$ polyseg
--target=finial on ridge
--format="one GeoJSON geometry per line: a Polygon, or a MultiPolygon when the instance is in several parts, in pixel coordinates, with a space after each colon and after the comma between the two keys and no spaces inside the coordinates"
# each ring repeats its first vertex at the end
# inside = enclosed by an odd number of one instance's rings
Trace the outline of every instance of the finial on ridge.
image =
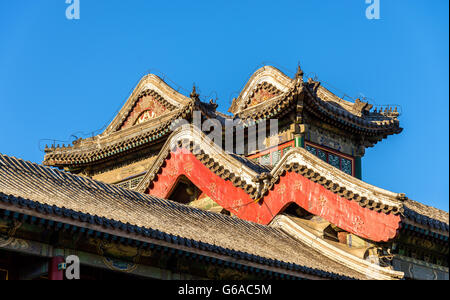
{"type": "Polygon", "coordinates": [[[303,78],[304,73],[302,69],[301,68],[300,63],[298,63],[297,71],[295,75],[295,78],[303,78]]]}
{"type": "Polygon", "coordinates": [[[195,84],[193,84],[193,89],[190,95],[191,100],[192,99],[197,100],[199,99],[199,94],[197,93],[195,84]]]}

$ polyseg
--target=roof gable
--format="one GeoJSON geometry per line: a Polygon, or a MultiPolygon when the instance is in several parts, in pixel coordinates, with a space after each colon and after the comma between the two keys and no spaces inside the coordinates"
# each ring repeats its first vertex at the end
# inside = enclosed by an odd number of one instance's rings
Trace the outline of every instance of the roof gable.
{"type": "Polygon", "coordinates": [[[269,83],[268,82],[264,82],[257,85],[250,95],[246,104],[247,107],[252,107],[261,103],[265,101],[273,98],[282,93],[281,92],[281,91],[269,83]]]}
{"type": "Polygon", "coordinates": [[[160,78],[152,73],[142,78],[124,105],[114,119],[102,134],[103,135],[107,135],[113,132],[130,127],[136,124],[139,124],[175,110],[183,107],[190,102],[190,98],[183,95],[172,88],[160,78]]]}
{"type": "Polygon", "coordinates": [[[126,118],[117,129],[118,130],[126,129],[131,127],[148,121],[159,117],[164,114],[174,110],[176,107],[163,99],[159,94],[153,90],[145,90],[140,94],[135,102],[133,107],[126,118]]]}
{"type": "Polygon", "coordinates": [[[254,106],[284,93],[288,92],[294,81],[279,70],[271,66],[264,66],[256,71],[251,77],[240,94],[238,98],[234,99],[229,111],[234,114],[236,114],[246,109],[246,108],[254,106]]]}

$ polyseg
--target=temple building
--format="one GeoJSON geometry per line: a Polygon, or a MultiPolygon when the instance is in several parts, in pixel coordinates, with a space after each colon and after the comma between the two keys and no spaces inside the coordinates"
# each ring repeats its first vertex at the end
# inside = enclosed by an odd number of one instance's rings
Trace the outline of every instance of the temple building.
{"type": "Polygon", "coordinates": [[[273,67],[265,66],[253,74],[226,114],[219,112],[214,101],[202,102],[195,88],[189,96],[182,95],[157,76],[150,74],[143,78],[108,127],[99,135],[74,141],[71,145],[52,145],[46,148],[43,166],[0,154],[0,279],[64,279],[65,257],[73,255],[80,258],[82,279],[132,278],[167,279],[448,279],[448,255],[449,213],[409,199],[406,193],[395,193],[363,182],[363,157],[367,148],[401,131],[397,107],[376,108],[362,100],[348,101],[338,97],[316,80],[306,79],[300,66],[292,79],[273,67]]]}

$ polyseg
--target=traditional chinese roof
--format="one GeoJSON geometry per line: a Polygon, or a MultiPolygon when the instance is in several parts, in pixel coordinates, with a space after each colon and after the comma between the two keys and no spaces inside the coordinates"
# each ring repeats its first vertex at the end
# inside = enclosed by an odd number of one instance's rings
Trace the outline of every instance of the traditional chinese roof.
{"type": "Polygon", "coordinates": [[[165,139],[170,133],[173,122],[179,119],[191,119],[193,111],[199,110],[206,118],[224,119],[215,112],[216,104],[212,103],[202,103],[195,91],[195,87],[190,99],[174,90],[156,75],[150,74],[143,77],[115,118],[102,133],[93,137],[74,141],[72,145],[67,146],[46,148],[45,152],[44,165],[60,167],[78,167],[94,163],[98,163],[132,151],[136,151],[165,139]],[[147,112],[152,115],[144,116],[147,112]]]}
{"type": "Polygon", "coordinates": [[[393,193],[371,185],[345,173],[326,163],[302,148],[295,148],[289,151],[274,167],[269,169],[240,156],[229,154],[209,141],[205,135],[192,126],[187,128],[179,128],[171,135],[147,174],[136,190],[165,198],[179,176],[183,175],[187,177],[212,199],[238,217],[266,225],[290,203],[295,203],[314,214],[319,215],[342,229],[373,241],[385,241],[395,238],[403,220],[416,214],[433,221],[429,222],[430,230],[448,236],[448,213],[436,209],[430,210],[409,200],[402,194],[393,193]],[[409,213],[404,214],[405,208],[409,213]]]}
{"type": "Polygon", "coordinates": [[[323,255],[312,247],[294,238],[278,228],[258,224],[233,217],[205,211],[170,201],[128,190],[32,163],[0,154],[0,213],[7,215],[11,213],[27,214],[44,221],[48,219],[88,228],[100,232],[116,232],[120,235],[125,234],[132,235],[134,239],[150,242],[161,241],[189,251],[197,250],[232,259],[234,264],[251,264],[260,268],[274,267],[295,277],[306,274],[328,278],[343,279],[348,278],[367,279],[366,275],[323,255]]]}
{"type": "Polygon", "coordinates": [[[74,141],[73,145],[47,148],[44,160],[45,165],[74,168],[101,162],[132,151],[137,151],[142,148],[165,139],[170,134],[172,122],[178,119],[191,119],[193,111],[199,110],[205,118],[215,118],[223,124],[227,118],[238,118],[248,123],[262,119],[279,118],[296,109],[298,105],[303,105],[305,110],[322,121],[356,134],[366,137],[366,146],[370,146],[391,134],[400,133],[403,129],[399,127],[398,112],[390,110],[382,111],[371,111],[372,106],[358,99],[353,103],[340,98],[313,80],[303,83],[303,73],[299,72],[293,80],[274,67],[265,66],[254,73],[237,99],[234,99],[229,111],[235,115],[228,116],[217,111],[217,104],[200,102],[198,95],[195,91],[188,97],[178,93],[157,76],[151,74],[143,77],[113,121],[101,134],[93,137],[74,141]]]}
{"type": "Polygon", "coordinates": [[[310,79],[303,83],[303,73],[300,69],[295,78],[290,78],[274,67],[266,66],[254,72],[238,98],[234,99],[229,111],[239,118],[256,120],[279,117],[296,108],[296,104],[302,104],[305,110],[323,121],[353,133],[369,137],[373,137],[371,142],[376,142],[389,135],[399,133],[403,130],[399,125],[397,108],[391,108],[384,111],[371,110],[373,106],[358,99],[354,102],[347,101],[335,95],[322,86],[320,82],[310,79]]]}

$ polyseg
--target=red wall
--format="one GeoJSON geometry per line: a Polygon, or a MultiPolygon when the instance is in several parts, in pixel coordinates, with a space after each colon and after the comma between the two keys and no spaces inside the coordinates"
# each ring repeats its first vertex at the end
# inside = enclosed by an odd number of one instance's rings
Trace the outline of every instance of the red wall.
{"type": "Polygon", "coordinates": [[[395,237],[399,228],[400,216],[391,214],[379,213],[361,206],[357,203],[339,196],[326,189],[321,185],[313,182],[296,173],[288,172],[259,203],[255,203],[242,189],[234,187],[230,181],[225,181],[206,167],[191,153],[183,148],[172,153],[161,173],[156,178],[147,191],[150,195],[167,198],[178,177],[184,174],[202,191],[221,206],[242,219],[262,224],[267,224],[288,205],[294,202],[311,213],[322,217],[342,229],[373,241],[386,241],[395,237]]]}

